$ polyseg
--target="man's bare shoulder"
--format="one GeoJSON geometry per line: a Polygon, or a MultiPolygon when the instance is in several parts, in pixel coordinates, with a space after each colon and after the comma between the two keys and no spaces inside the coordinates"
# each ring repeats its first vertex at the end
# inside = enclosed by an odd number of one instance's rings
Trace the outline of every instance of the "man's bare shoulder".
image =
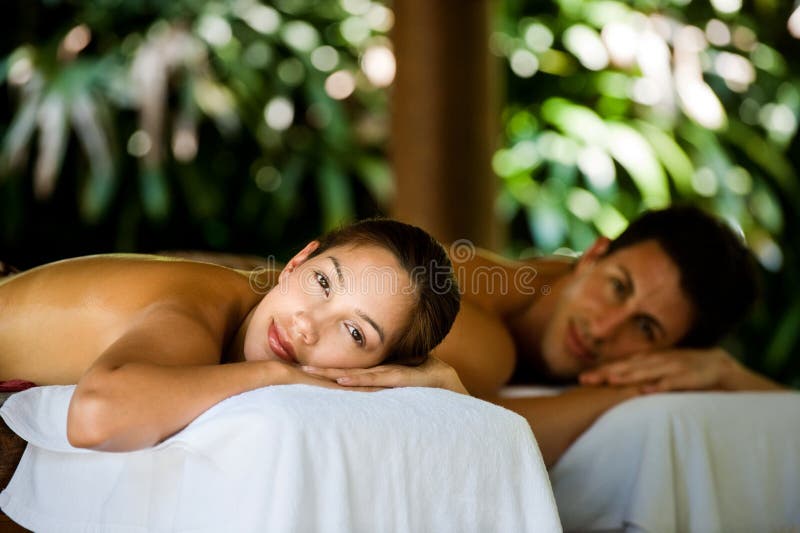
{"type": "Polygon", "coordinates": [[[488,250],[476,249],[474,255],[464,260],[453,259],[454,267],[459,285],[465,300],[476,304],[486,311],[505,320],[518,316],[526,311],[551,284],[571,270],[572,264],[571,258],[546,257],[523,260],[511,260],[488,250]]]}

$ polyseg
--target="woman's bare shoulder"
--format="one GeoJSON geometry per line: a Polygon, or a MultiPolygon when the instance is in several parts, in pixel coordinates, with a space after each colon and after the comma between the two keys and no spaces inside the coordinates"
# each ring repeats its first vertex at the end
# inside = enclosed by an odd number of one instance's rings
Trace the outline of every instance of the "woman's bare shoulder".
{"type": "Polygon", "coordinates": [[[150,255],[126,254],[110,254],[71,258],[44,265],[16,275],[0,286],[0,294],[15,295],[17,299],[78,300],[97,299],[131,308],[145,307],[153,303],[173,299],[189,302],[217,303],[221,300],[233,303],[242,300],[244,305],[254,305],[260,297],[252,287],[247,273],[222,266],[201,262],[150,255]]]}
{"type": "Polygon", "coordinates": [[[21,377],[43,383],[74,383],[101,353],[133,328],[152,321],[154,331],[168,327],[172,336],[197,343],[203,337],[213,344],[193,350],[206,355],[224,345],[249,312],[264,296],[251,288],[248,277],[232,269],[205,263],[126,254],[122,255],[79,257],[48,264],[16,275],[0,287],[0,360],[0,369],[6,376],[21,377]],[[181,324],[181,331],[165,324],[181,324]]]}

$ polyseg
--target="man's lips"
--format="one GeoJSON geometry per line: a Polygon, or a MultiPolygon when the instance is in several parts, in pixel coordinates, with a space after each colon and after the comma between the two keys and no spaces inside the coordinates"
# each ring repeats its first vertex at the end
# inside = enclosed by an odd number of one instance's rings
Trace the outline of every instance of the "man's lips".
{"type": "Polygon", "coordinates": [[[268,342],[270,347],[275,354],[282,359],[290,363],[295,364],[297,363],[292,345],[282,336],[273,319],[268,329],[268,342]]]}
{"type": "Polygon", "coordinates": [[[579,360],[588,364],[594,363],[595,357],[591,350],[585,344],[574,322],[568,322],[565,338],[565,344],[568,351],[579,360]]]}

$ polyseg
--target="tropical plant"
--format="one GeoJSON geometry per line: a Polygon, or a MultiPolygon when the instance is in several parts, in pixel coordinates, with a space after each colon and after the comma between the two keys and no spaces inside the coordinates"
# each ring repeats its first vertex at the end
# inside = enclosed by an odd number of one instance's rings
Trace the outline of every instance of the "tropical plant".
{"type": "Polygon", "coordinates": [[[392,12],[383,5],[365,0],[321,1],[277,0],[268,5],[255,1],[50,0],[17,6],[31,25],[6,29],[13,34],[13,50],[3,58],[0,78],[12,97],[0,155],[0,197],[5,246],[28,259],[20,228],[31,225],[40,227],[39,261],[68,250],[58,245],[68,240],[70,254],[110,248],[136,250],[178,246],[259,251],[284,247],[385,203],[392,184],[381,151],[387,132],[384,87],[392,81],[394,62],[386,35],[393,21],[392,12]],[[76,239],[61,229],[84,227],[76,239]],[[97,239],[77,243],[93,233],[97,239]]]}

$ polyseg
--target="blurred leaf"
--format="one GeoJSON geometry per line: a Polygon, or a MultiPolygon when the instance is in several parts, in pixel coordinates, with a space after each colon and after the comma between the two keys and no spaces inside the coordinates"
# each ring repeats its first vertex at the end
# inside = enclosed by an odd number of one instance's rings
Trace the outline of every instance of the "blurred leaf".
{"type": "Polygon", "coordinates": [[[548,252],[552,252],[561,245],[568,230],[568,226],[563,212],[556,207],[545,203],[538,203],[527,209],[528,219],[528,226],[540,245],[542,249],[548,252]]]}
{"type": "Polygon", "coordinates": [[[740,122],[732,122],[728,128],[726,136],[729,140],[747,154],[750,159],[772,176],[781,187],[788,198],[792,199],[796,206],[800,207],[800,188],[798,188],[797,176],[790,162],[780,151],[750,128],[740,122]]]}
{"type": "Polygon", "coordinates": [[[650,146],[636,130],[625,124],[619,123],[608,123],[608,130],[609,134],[608,143],[610,153],[625,169],[630,175],[642,195],[642,201],[649,208],[659,208],[668,205],[670,201],[670,195],[666,177],[650,146]]]}
{"type": "Polygon", "coordinates": [[[299,189],[303,179],[304,174],[307,169],[306,161],[297,154],[289,159],[287,163],[281,168],[282,181],[280,186],[274,194],[281,213],[284,217],[289,214],[292,207],[296,204],[299,193],[299,189]]]}
{"type": "Polygon", "coordinates": [[[145,214],[151,220],[157,222],[165,220],[169,212],[170,202],[170,197],[165,177],[162,170],[158,168],[148,168],[144,167],[139,175],[140,189],[145,214]]]}
{"type": "Polygon", "coordinates": [[[324,160],[318,174],[317,182],[320,193],[320,204],[324,230],[329,231],[352,219],[354,212],[352,193],[346,177],[333,161],[324,160]]]}
{"type": "Polygon", "coordinates": [[[209,177],[200,172],[195,167],[191,167],[178,174],[178,181],[183,189],[183,194],[186,200],[187,207],[195,220],[202,220],[211,217],[216,217],[220,215],[223,209],[224,198],[219,192],[213,180],[209,179],[209,177]]]}
{"type": "Polygon", "coordinates": [[[633,122],[637,128],[652,146],[660,162],[671,176],[680,195],[691,198],[695,194],[692,185],[692,177],[695,171],[693,163],[673,137],[656,126],[641,120],[633,122]]]}
{"type": "Polygon", "coordinates": [[[550,98],[542,104],[542,117],[570,136],[587,144],[599,144],[603,143],[607,135],[605,122],[593,111],[586,107],[575,104],[563,98],[550,98]]]}
{"type": "Polygon", "coordinates": [[[594,221],[595,225],[602,235],[606,236],[612,239],[617,237],[628,226],[628,221],[617,209],[610,205],[606,204],[602,208],[600,212],[595,216],[594,221]]]}
{"type": "Polygon", "coordinates": [[[771,373],[775,373],[781,370],[785,365],[788,360],[793,354],[793,348],[797,345],[800,340],[800,302],[796,302],[793,306],[785,312],[784,316],[780,320],[771,339],[766,348],[763,363],[765,369],[771,373]]]}
{"type": "Polygon", "coordinates": [[[107,209],[113,196],[114,188],[114,182],[111,175],[103,175],[93,170],[90,174],[83,187],[80,200],[81,214],[85,221],[91,223],[98,223],[107,209]]]}
{"type": "Polygon", "coordinates": [[[38,111],[39,137],[38,155],[34,171],[34,190],[38,199],[48,198],[52,193],[57,177],[60,172],[67,144],[69,110],[65,99],[59,92],[51,90],[44,98],[38,111]]]}
{"type": "Polygon", "coordinates": [[[38,109],[41,98],[41,83],[34,79],[23,91],[21,104],[13,119],[4,139],[2,153],[0,157],[0,177],[23,164],[27,156],[28,145],[35,129],[38,109]]]}
{"type": "Polygon", "coordinates": [[[71,117],[74,128],[81,145],[86,154],[90,170],[89,178],[84,187],[81,205],[81,213],[87,222],[94,223],[98,221],[106,211],[113,194],[115,177],[114,168],[108,133],[104,131],[96,104],[87,93],[75,95],[71,105],[71,117]]]}
{"type": "Polygon", "coordinates": [[[388,208],[393,197],[395,189],[393,177],[388,163],[385,159],[375,157],[365,156],[356,161],[359,177],[380,206],[388,208]]]}

